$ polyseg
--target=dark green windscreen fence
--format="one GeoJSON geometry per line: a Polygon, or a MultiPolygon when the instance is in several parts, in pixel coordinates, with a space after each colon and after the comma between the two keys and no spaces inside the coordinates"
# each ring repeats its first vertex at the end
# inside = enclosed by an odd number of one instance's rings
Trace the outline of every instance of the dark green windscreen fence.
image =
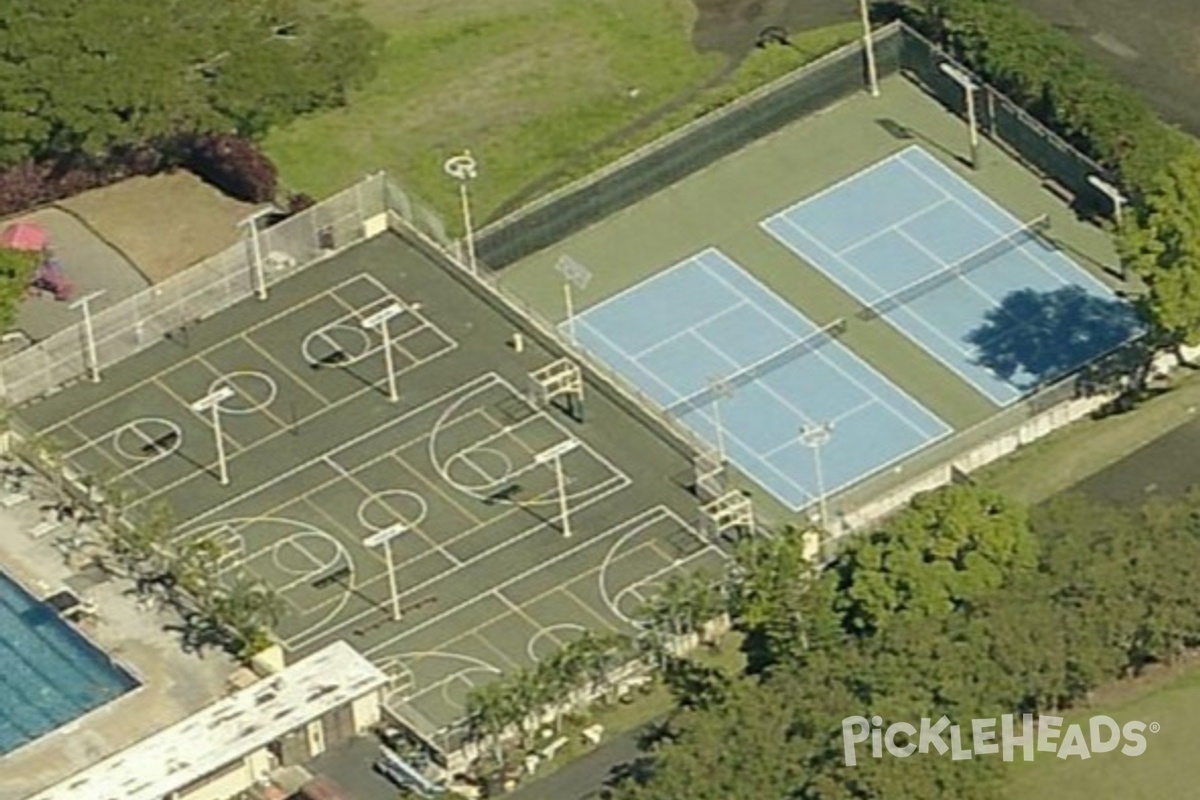
{"type": "MultiPolygon", "coordinates": [[[[1081,214],[1106,216],[1112,214],[1111,200],[1087,180],[1094,175],[1112,185],[1115,179],[1099,165],[1079,152],[996,89],[975,78],[977,86],[976,111],[980,131],[1042,175],[1044,179],[1055,183],[1070,195],[1075,210],[1081,214]]],[[[902,34],[902,67],[904,74],[956,114],[966,117],[966,96],[963,88],[941,70],[941,65],[950,63],[969,76],[969,71],[915,31],[905,27],[902,34]]]]}
{"type": "MultiPolygon", "coordinates": [[[[861,47],[855,43],[830,54],[763,89],[656,142],[602,170],[479,231],[475,250],[480,263],[494,270],[516,262],[704,168],[760,138],[866,88],[865,67],[861,47]]],[[[1110,215],[1112,202],[1087,179],[1095,175],[1112,184],[1112,177],[992,87],[976,79],[980,88],[975,101],[980,130],[1068,195],[1077,213],[1092,215],[1110,215]]],[[[965,90],[939,67],[953,61],[922,35],[897,22],[876,32],[876,58],[880,79],[899,71],[953,112],[965,117],[965,90]]]]}
{"type": "MultiPolygon", "coordinates": [[[[502,268],[544,248],[581,229],[665,188],[762,137],[865,88],[864,61],[860,45],[849,45],[776,82],[770,90],[745,98],[628,158],[546,202],[518,212],[493,228],[481,231],[475,244],[478,259],[493,269],[502,268]]],[[[897,72],[900,66],[901,35],[899,26],[891,26],[880,33],[876,42],[876,56],[880,77],[897,72]]]]}

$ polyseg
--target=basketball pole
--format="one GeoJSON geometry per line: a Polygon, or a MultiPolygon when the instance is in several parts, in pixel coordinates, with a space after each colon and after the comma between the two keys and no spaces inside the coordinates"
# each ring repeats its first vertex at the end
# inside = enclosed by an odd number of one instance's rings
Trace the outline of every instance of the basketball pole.
{"type": "Polygon", "coordinates": [[[360,323],[363,328],[377,330],[380,334],[382,339],[390,402],[398,402],[399,398],[396,373],[391,343],[389,324],[391,318],[403,313],[403,307],[398,303],[393,303],[364,319],[360,323]]]}
{"type": "Polygon", "coordinates": [[[382,547],[384,551],[385,563],[388,576],[391,602],[392,621],[400,621],[403,615],[401,609],[393,555],[391,545],[391,541],[398,536],[408,531],[408,524],[399,521],[375,533],[363,540],[363,545],[369,548],[382,547]]]}
{"type": "Polygon", "coordinates": [[[214,435],[218,462],[219,482],[223,485],[229,485],[230,481],[221,425],[220,404],[234,396],[235,392],[230,386],[224,385],[207,395],[192,403],[191,408],[198,413],[210,412],[214,435]]]}
{"type": "Polygon", "coordinates": [[[570,280],[565,280],[563,286],[566,316],[567,330],[569,340],[573,345],[577,343],[574,320],[574,305],[570,280]]]}
{"type": "Polygon", "coordinates": [[[101,379],[97,350],[91,313],[90,303],[104,294],[106,290],[98,290],[87,294],[70,304],[69,308],[73,310],[78,308],[81,312],[85,337],[86,355],[86,365],[91,382],[99,383],[101,379]]]}
{"type": "Polygon", "coordinates": [[[564,538],[570,538],[572,534],[570,526],[569,507],[565,481],[565,474],[562,463],[562,457],[579,447],[580,441],[573,439],[567,439],[545,450],[534,455],[533,459],[536,464],[546,466],[552,466],[555,473],[557,490],[559,497],[561,528],[564,538]]]}
{"type": "Polygon", "coordinates": [[[260,209],[239,222],[238,227],[245,226],[249,228],[252,254],[252,266],[254,277],[254,290],[256,298],[261,301],[265,301],[268,297],[259,233],[258,223],[261,218],[273,213],[278,213],[278,209],[272,205],[260,209]]]}
{"type": "Polygon", "coordinates": [[[978,170],[980,166],[979,159],[979,139],[975,95],[976,85],[970,76],[966,74],[953,65],[944,61],[939,67],[940,71],[949,77],[964,90],[969,131],[970,160],[972,168],[978,170]]]}

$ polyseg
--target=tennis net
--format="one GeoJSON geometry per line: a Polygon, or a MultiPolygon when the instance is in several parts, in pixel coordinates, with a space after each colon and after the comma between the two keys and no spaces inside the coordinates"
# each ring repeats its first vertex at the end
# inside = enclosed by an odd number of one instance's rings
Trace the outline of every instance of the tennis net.
{"type": "Polygon", "coordinates": [[[845,332],[847,325],[844,319],[839,318],[814,332],[731,374],[723,377],[702,389],[669,405],[666,410],[672,415],[677,416],[708,405],[724,392],[739,388],[840,338],[845,332]]]}
{"type": "Polygon", "coordinates": [[[1032,242],[1038,242],[1040,233],[1048,227],[1048,216],[1042,215],[1023,225],[1016,230],[976,250],[948,267],[925,276],[865,307],[858,314],[859,319],[866,321],[873,320],[981,267],[993,262],[1005,254],[1032,242]]]}

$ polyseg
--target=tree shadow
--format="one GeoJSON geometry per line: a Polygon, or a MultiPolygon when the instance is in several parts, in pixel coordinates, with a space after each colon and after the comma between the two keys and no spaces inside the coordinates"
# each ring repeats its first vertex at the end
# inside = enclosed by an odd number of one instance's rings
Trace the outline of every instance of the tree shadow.
{"type": "Polygon", "coordinates": [[[1123,300],[1095,296],[1076,286],[1066,286],[1043,293],[1027,287],[1005,295],[999,305],[987,312],[984,323],[966,336],[965,340],[979,349],[976,362],[1004,380],[1022,389],[1031,390],[1060,378],[1101,357],[1116,351],[1139,335],[1144,329],[1135,309],[1123,300]]]}

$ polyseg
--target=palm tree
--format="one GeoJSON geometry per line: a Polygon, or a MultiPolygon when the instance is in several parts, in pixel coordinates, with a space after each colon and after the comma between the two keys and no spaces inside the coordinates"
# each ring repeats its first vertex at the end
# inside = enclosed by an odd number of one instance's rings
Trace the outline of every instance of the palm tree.
{"type": "Polygon", "coordinates": [[[506,765],[503,737],[506,730],[521,720],[522,713],[514,699],[512,688],[505,679],[501,678],[474,688],[467,697],[465,710],[467,716],[468,728],[473,738],[479,741],[490,740],[495,763],[502,771],[506,765]]]}
{"type": "Polygon", "coordinates": [[[270,587],[261,581],[239,573],[228,586],[216,589],[212,594],[211,613],[217,623],[231,631],[235,638],[239,656],[246,657],[259,651],[271,641],[270,631],[278,622],[285,610],[285,605],[281,597],[270,587]]]}
{"type": "Polygon", "coordinates": [[[506,679],[511,688],[512,701],[521,712],[520,723],[522,746],[525,751],[530,750],[543,713],[554,699],[546,673],[539,669],[523,669],[508,675],[506,679]]]}
{"type": "Polygon", "coordinates": [[[547,700],[553,712],[555,734],[560,735],[562,731],[562,723],[565,712],[572,704],[576,690],[580,688],[583,675],[573,649],[568,644],[539,663],[536,668],[541,684],[545,689],[547,700]]]}
{"type": "Polygon", "coordinates": [[[598,634],[589,630],[568,646],[573,650],[580,663],[581,672],[587,682],[590,696],[600,695],[607,696],[611,680],[611,673],[631,652],[630,640],[622,634],[614,632],[598,634]]]}
{"type": "Polygon", "coordinates": [[[173,547],[174,552],[170,569],[176,583],[182,590],[194,595],[199,595],[214,584],[219,575],[221,561],[228,553],[228,546],[214,537],[192,537],[176,542],[173,547]]]}

